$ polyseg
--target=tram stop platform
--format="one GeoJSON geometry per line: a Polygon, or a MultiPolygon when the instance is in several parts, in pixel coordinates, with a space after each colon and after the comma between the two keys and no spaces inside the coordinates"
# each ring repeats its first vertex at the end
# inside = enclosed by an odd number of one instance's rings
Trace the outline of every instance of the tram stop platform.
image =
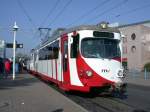
{"type": "Polygon", "coordinates": [[[15,80],[12,80],[12,76],[10,76],[6,79],[4,78],[0,78],[0,112],[87,112],[86,110],[63,95],[52,88],[43,82],[38,79],[27,73],[25,74],[17,74],[15,80]]]}

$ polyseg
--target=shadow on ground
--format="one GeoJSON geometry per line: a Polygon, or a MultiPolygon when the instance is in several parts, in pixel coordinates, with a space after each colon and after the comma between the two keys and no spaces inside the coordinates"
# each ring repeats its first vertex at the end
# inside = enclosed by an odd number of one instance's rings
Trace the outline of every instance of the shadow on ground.
{"type": "Polygon", "coordinates": [[[15,80],[13,80],[11,75],[6,78],[2,77],[0,79],[0,90],[7,89],[12,89],[12,88],[20,86],[20,87],[25,86],[30,86],[31,84],[39,82],[39,80],[33,77],[28,74],[20,74],[16,75],[16,76],[15,80]]]}

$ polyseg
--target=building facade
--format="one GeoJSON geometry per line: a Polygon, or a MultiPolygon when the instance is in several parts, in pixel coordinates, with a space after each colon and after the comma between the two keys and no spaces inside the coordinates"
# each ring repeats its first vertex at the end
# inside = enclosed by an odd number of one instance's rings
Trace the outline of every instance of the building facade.
{"type": "Polygon", "coordinates": [[[3,58],[4,58],[5,52],[5,41],[4,40],[0,40],[0,57],[3,58]]]}
{"type": "Polygon", "coordinates": [[[123,39],[123,61],[127,63],[127,68],[131,70],[132,69],[141,70],[139,71],[143,70],[145,64],[149,62],[150,62],[150,21],[147,21],[143,22],[132,24],[120,26],[119,27],[120,30],[125,37],[123,39]]]}

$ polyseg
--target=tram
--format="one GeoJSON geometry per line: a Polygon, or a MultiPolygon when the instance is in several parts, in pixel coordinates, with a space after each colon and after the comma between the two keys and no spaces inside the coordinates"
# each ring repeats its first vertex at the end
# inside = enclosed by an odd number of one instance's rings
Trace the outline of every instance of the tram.
{"type": "Polygon", "coordinates": [[[87,25],[75,27],[74,28],[59,30],[56,34],[56,32],[46,41],[31,51],[31,59],[28,64],[28,69],[31,73],[39,76],[43,79],[47,81],[54,82],[57,86],[65,91],[73,91],[90,92],[94,88],[100,89],[106,87],[113,90],[117,89],[122,90],[125,85],[124,80],[125,74],[124,76],[124,71],[122,65],[122,48],[121,33],[117,28],[113,27],[108,27],[108,25],[105,21],[98,25],[87,25]]]}

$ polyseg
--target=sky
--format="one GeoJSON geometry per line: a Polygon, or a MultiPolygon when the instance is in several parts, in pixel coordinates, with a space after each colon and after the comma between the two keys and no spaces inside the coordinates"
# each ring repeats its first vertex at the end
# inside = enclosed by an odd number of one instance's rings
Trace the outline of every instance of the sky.
{"type": "MultiPolygon", "coordinates": [[[[40,40],[45,36],[44,30],[42,34],[38,29],[39,28],[50,28],[53,30],[59,28],[69,28],[71,27],[86,24],[84,25],[91,24],[97,24],[101,22],[102,21],[106,21],[110,23],[114,23],[117,22],[120,24],[127,24],[150,20],[150,0],[0,0],[0,40],[4,40],[8,43],[12,43],[13,41],[13,33],[12,29],[15,21],[16,21],[19,28],[17,32],[17,34],[16,39],[18,43],[22,43],[24,44],[24,48],[22,49],[18,49],[17,52],[20,52],[27,53],[33,48],[40,44],[40,40]]],[[[11,54],[12,49],[7,49],[7,56],[11,57],[12,53],[11,54]]]]}

